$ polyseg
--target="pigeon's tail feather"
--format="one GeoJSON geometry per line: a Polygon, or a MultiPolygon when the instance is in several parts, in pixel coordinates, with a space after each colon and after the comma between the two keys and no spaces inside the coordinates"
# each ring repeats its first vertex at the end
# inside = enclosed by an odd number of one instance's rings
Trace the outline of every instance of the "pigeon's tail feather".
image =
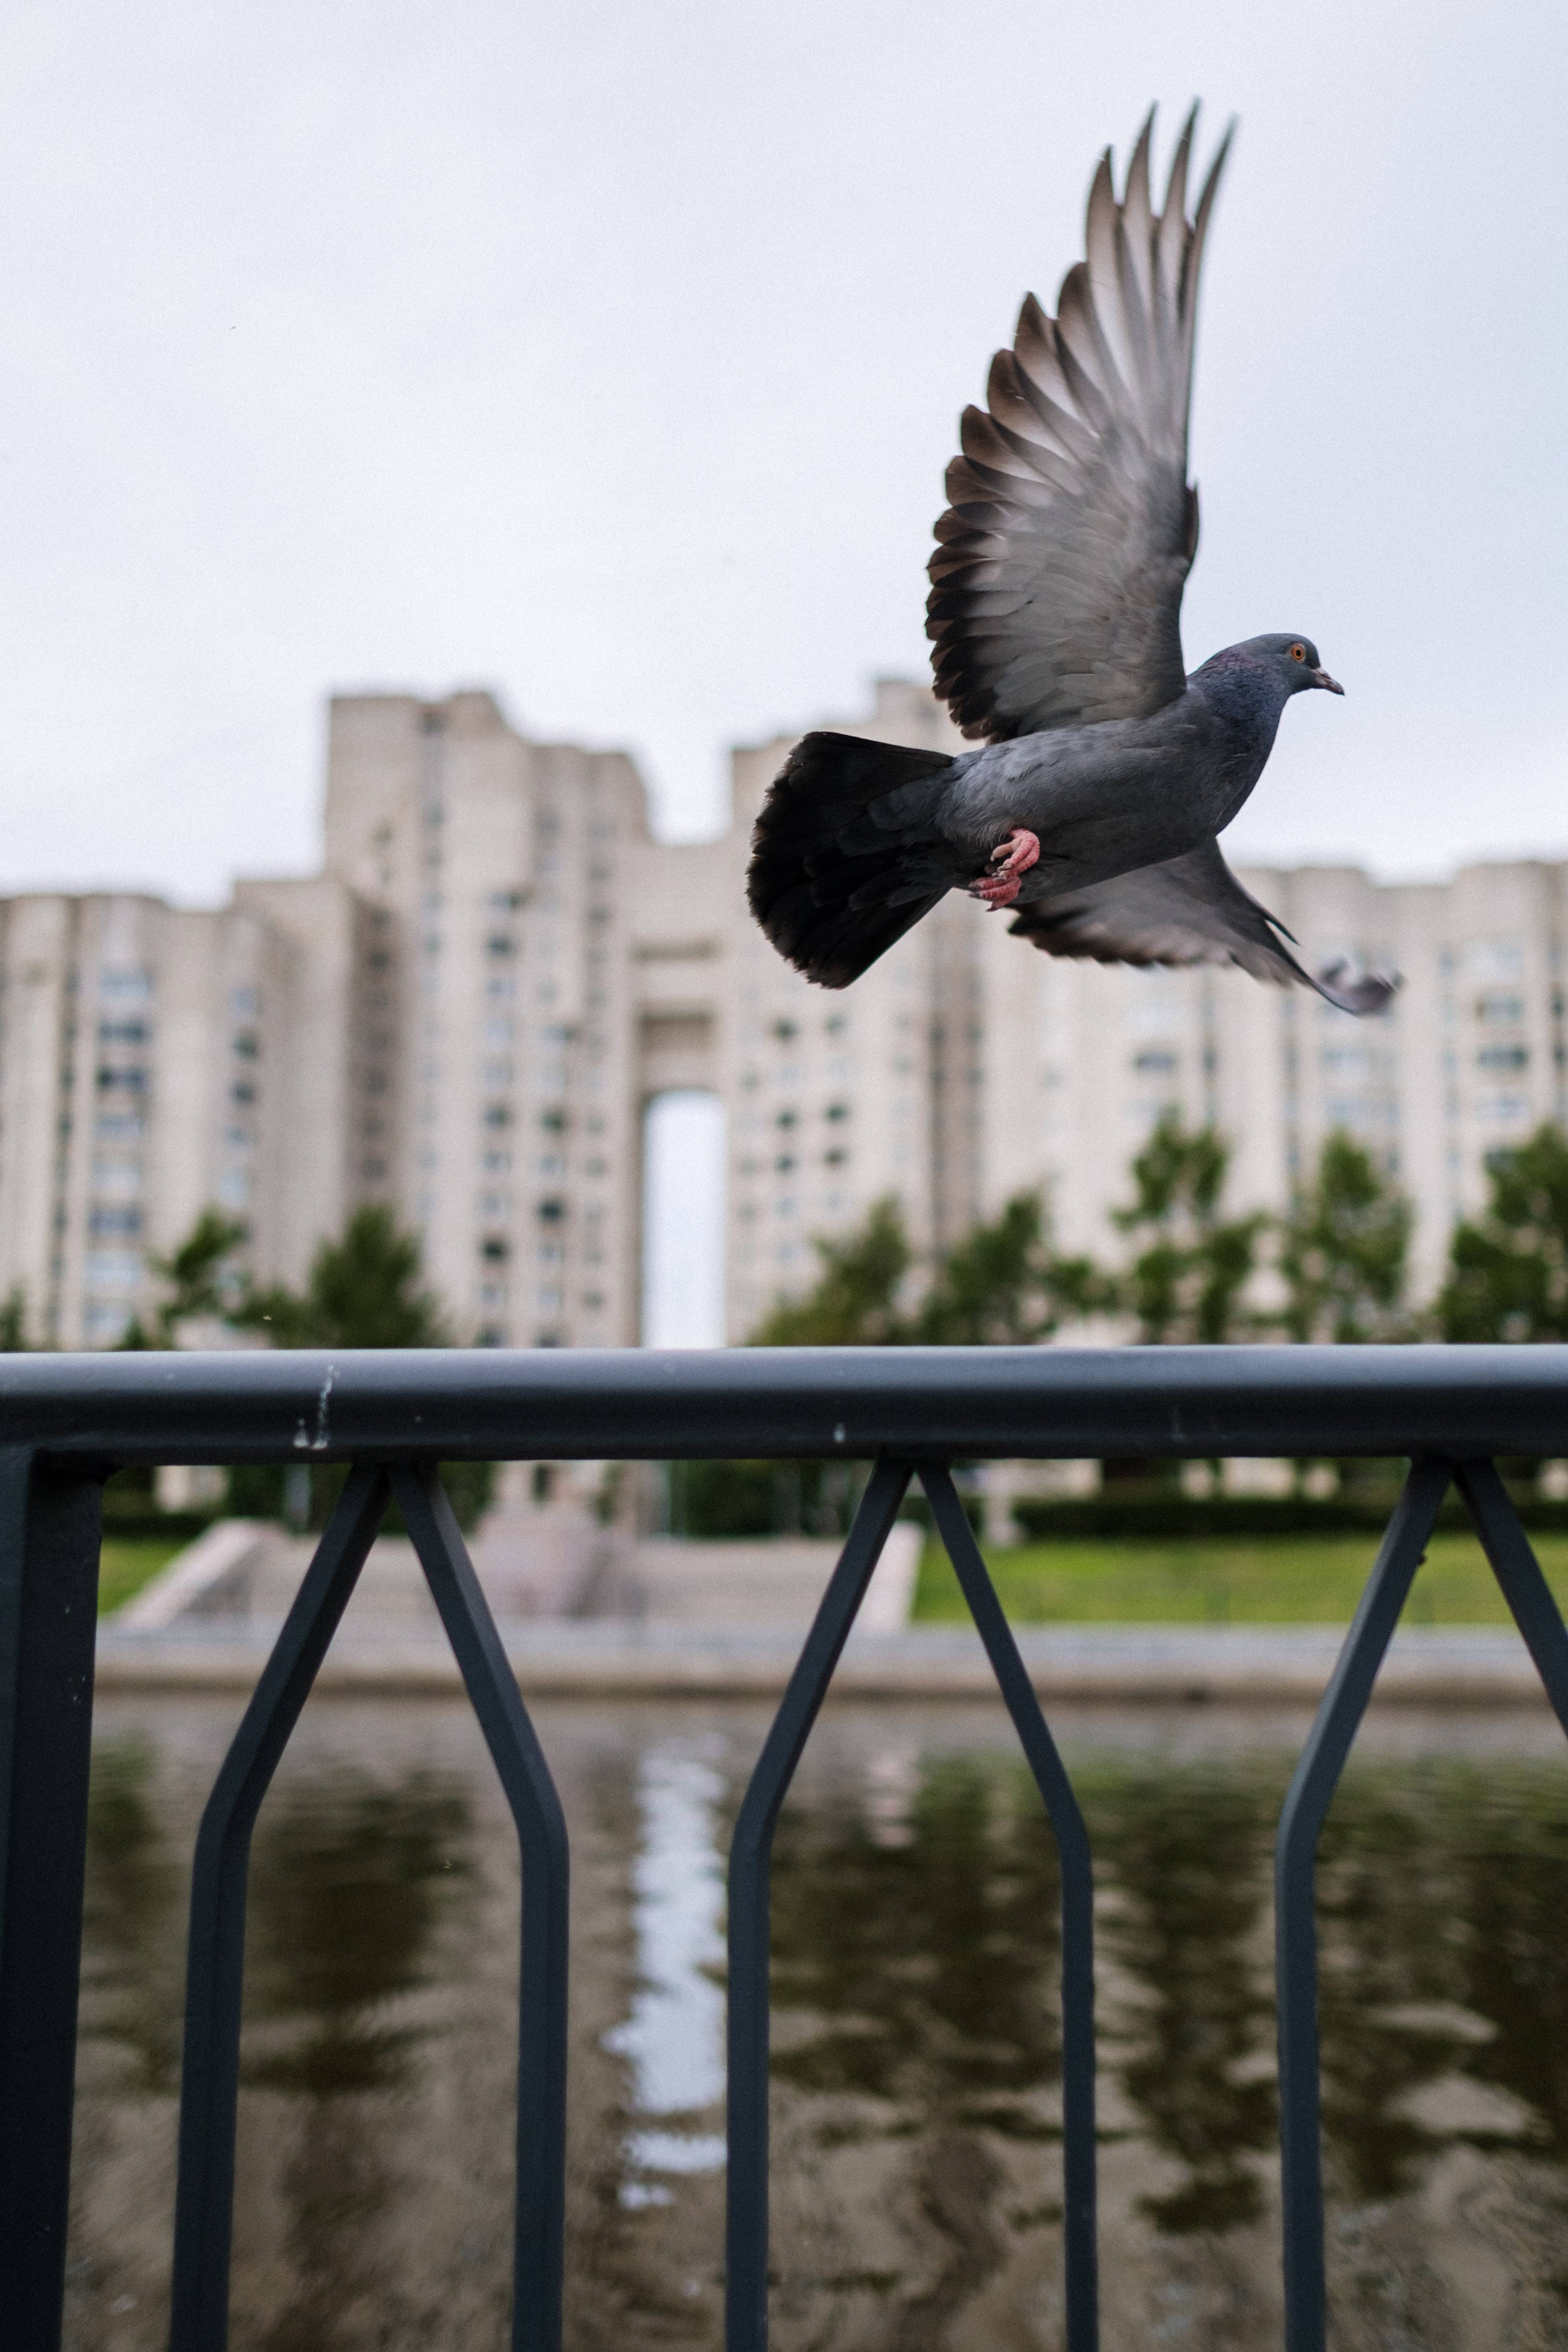
{"type": "Polygon", "coordinates": [[[747,885],[751,911],[782,955],[815,982],[837,990],[851,983],[935,905],[952,883],[939,843],[923,820],[942,793],[933,782],[953,764],[949,756],[828,732],[813,732],[800,740],[773,784],[754,827],[747,885]]]}

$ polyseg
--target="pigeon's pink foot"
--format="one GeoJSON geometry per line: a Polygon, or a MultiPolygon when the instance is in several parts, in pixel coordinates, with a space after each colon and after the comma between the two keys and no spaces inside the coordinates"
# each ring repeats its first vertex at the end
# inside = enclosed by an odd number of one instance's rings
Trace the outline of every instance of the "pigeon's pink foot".
{"type": "Polygon", "coordinates": [[[1012,905],[1019,895],[1021,878],[1040,858],[1039,838],[1031,831],[1016,827],[992,853],[993,871],[978,878],[969,886],[971,893],[994,911],[1012,905]]]}

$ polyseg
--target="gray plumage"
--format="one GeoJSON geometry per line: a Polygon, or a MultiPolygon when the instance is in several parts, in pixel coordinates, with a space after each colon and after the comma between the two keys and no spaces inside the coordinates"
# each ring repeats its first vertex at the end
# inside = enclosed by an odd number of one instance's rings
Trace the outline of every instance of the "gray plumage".
{"type": "Polygon", "coordinates": [[[1064,279],[1054,320],[1026,298],[1013,348],[993,360],[985,411],[966,410],[932,558],[928,617],[936,687],[963,733],[984,743],[956,759],[820,732],[804,738],[773,787],[756,826],[747,888],[753,913],[784,955],[824,986],[847,986],[953,887],[1019,910],[1012,929],[1049,953],[1138,963],[1234,962],[1262,979],[1305,982],[1350,1012],[1378,1010],[1396,982],[1308,974],[1280,942],[1288,936],[1229,874],[1216,843],[1263,772],[1284,706],[1298,690],[1337,688],[1304,635],[1271,634],[1226,649],[1186,677],[1179,627],[1181,593],[1197,545],[1197,495],[1186,478],[1188,418],[1201,257],[1230,134],[1212,163],[1191,219],[1184,209],[1196,110],[1182,131],[1160,213],[1150,196],[1151,117],[1139,138],[1119,202],[1107,153],[1094,177],[1088,207],[1086,257],[1064,279]]]}

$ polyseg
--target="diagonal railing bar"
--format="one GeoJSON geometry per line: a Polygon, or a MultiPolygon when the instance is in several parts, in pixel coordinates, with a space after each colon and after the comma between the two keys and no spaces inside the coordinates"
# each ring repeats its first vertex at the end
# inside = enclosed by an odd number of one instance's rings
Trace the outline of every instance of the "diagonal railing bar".
{"type": "Polygon", "coordinates": [[[363,1467],[354,1469],[329,1522],[221,1768],[203,1815],[195,1848],[189,1929],[170,2339],[171,2352],[222,2352],[226,2340],[247,1870],[251,1838],[259,1808],[368,1554],[385,1507],[388,1483],[383,1471],[363,1467]]]}
{"type": "Polygon", "coordinates": [[[1413,1464],[1282,1807],[1276,1848],[1276,1942],[1286,2352],[1323,2352],[1326,2325],[1314,1895],[1317,1847],[1325,1816],[1452,1476],[1452,1464],[1423,1461],[1413,1464]]]}
{"type": "Polygon", "coordinates": [[[773,1839],[780,1808],[912,1475],[908,1465],[881,1460],[873,1472],[748,1786],[731,1840],[728,1885],[726,2352],[763,2352],[767,2341],[768,2215],[770,1868],[773,1839]]]}
{"type": "Polygon", "coordinates": [[[562,2335],[566,2105],[569,1849],[559,1795],[437,1469],[429,1465],[395,1470],[392,1484],[512,1814],[521,1853],[522,1891],[511,2342],[514,2352],[557,2352],[562,2335]]]}
{"type": "Polygon", "coordinates": [[[1494,1463],[1477,1461],[1456,1465],[1455,1479],[1498,1582],[1519,1627],[1561,1726],[1568,1732],[1568,1629],[1494,1463]]]}
{"type": "Polygon", "coordinates": [[[921,1475],[937,1525],[1043,1801],[1058,1847],[1061,1886],[1061,1965],[1065,2303],[1067,2352],[1094,2352],[1099,2341],[1092,1858],[1086,1822],[949,1471],[922,1469],[921,1475]]]}

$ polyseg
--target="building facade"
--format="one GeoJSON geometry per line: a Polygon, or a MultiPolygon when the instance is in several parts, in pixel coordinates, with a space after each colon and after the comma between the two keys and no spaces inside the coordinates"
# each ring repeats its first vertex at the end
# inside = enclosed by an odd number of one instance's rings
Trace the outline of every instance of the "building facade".
{"type": "MultiPolygon", "coordinates": [[[[160,1296],[154,1269],[209,1204],[244,1221],[257,1278],[296,1282],[360,1202],[384,1201],[422,1236],[428,1270],[459,1336],[494,1345],[626,1345],[639,1337],[643,1119],[653,1097],[677,1088],[711,1091],[727,1111],[726,1319],[735,1339],[814,1274],[813,1236],[847,1231],[886,1194],[900,1197],[917,1248],[940,1247],[1026,1186],[1046,1192],[1062,1245],[1110,1255],[1131,1157],[1163,1110],[1218,1126],[1232,1140],[1231,1205],[1280,1209],[1336,1128],[1367,1143],[1415,1202],[1417,1287],[1436,1286],[1453,1222],[1483,1200],[1488,1154],[1568,1112],[1563,952],[1568,935],[1568,863],[1476,865],[1445,884],[1384,886],[1349,866],[1249,872],[1247,883],[1292,929],[1306,961],[1395,967],[1405,982],[1388,1013],[1365,1022],[1232,971],[1144,972],[1047,960],[953,895],[847,992],[816,990],[784,965],[746,914],[743,880],[752,820],[792,738],[734,753],[732,824],[721,840],[673,846],[651,837],[642,782],[626,755],[528,740],[477,690],[431,703],[400,694],[338,698],[330,709],[323,872],[310,879],[243,880],[221,911],[180,911],[147,896],[31,894],[0,901],[0,1297],[18,1297],[33,1340],[65,1347],[109,1345],[160,1296]]],[[[849,730],[931,748],[959,747],[944,713],[923,688],[889,679],[849,730]]]]}

